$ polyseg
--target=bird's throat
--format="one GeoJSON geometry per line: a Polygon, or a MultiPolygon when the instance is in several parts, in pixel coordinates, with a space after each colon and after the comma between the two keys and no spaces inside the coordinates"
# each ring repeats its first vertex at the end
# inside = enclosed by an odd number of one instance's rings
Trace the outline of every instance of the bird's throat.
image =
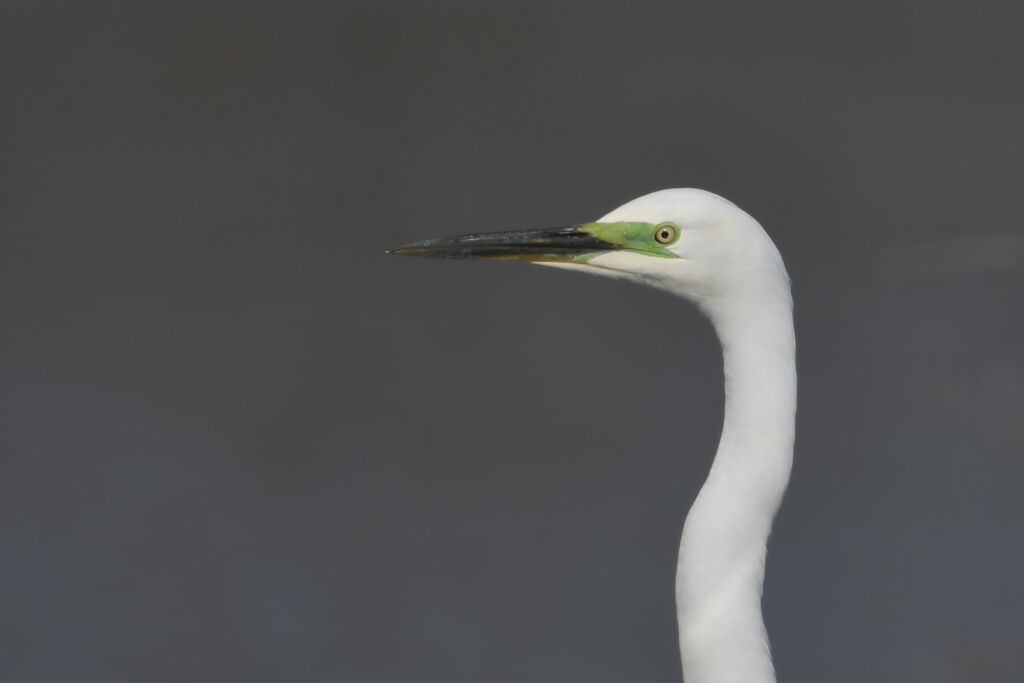
{"type": "Polygon", "coordinates": [[[761,597],[767,539],[789,478],[793,448],[796,399],[795,347],[788,283],[782,281],[776,291],[762,291],[746,305],[733,303],[729,310],[708,310],[723,347],[726,404],[722,438],[708,477],[688,515],[681,540],[676,587],[681,650],[685,683],[720,683],[724,681],[774,683],[775,677],[761,610],[761,597]]]}

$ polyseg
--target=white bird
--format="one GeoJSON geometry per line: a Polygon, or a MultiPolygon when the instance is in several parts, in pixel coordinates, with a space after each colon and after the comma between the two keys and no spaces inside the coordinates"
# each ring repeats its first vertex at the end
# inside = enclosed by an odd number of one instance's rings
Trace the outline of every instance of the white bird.
{"type": "Polygon", "coordinates": [[[520,260],[641,282],[693,301],[711,320],[723,348],[725,389],[724,423],[718,449],[708,476],[686,518],[681,537],[676,578],[676,602],[683,675],[686,683],[774,683],[775,674],[761,608],[766,546],[774,517],[789,481],[793,453],[797,388],[792,302],[788,275],[776,246],[755,219],[721,196],[697,189],[666,189],[634,199],[595,222],[555,229],[474,234],[424,241],[395,249],[391,253],[438,258],[520,260]]]}

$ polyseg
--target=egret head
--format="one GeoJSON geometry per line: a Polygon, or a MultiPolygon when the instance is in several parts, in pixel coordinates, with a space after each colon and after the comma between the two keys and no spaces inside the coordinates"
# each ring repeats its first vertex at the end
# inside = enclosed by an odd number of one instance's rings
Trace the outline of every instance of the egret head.
{"type": "Polygon", "coordinates": [[[685,296],[705,307],[718,300],[756,291],[772,280],[787,281],[784,266],[776,247],[758,223],[743,210],[718,195],[698,189],[666,189],[634,199],[596,221],[561,228],[472,234],[416,242],[393,250],[389,253],[439,258],[462,259],[518,260],[637,281],[685,296]]]}

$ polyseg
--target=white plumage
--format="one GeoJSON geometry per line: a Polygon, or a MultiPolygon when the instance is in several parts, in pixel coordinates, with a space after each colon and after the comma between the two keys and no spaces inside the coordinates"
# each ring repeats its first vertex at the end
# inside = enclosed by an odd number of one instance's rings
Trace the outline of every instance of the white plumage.
{"type": "Polygon", "coordinates": [[[680,648],[686,683],[774,683],[775,676],[761,610],[761,599],[767,543],[773,520],[789,480],[793,452],[796,400],[795,342],[789,280],[779,251],[757,221],[735,205],[714,194],[696,189],[671,189],[648,194],[619,207],[596,222],[553,231],[495,233],[421,242],[398,249],[397,253],[448,258],[513,259],[638,281],[692,301],[711,319],[723,349],[726,405],[721,439],[711,470],[686,518],[680,544],[676,583],[676,595],[680,648]]]}

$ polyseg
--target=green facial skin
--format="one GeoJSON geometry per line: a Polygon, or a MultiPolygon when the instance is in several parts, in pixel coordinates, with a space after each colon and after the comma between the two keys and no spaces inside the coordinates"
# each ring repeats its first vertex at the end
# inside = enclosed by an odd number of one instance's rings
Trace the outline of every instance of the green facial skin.
{"type": "MultiPolygon", "coordinates": [[[[666,247],[678,240],[680,232],[678,227],[670,223],[621,222],[605,223],[595,223],[580,224],[579,229],[607,242],[619,245],[624,249],[652,256],[664,258],[679,258],[677,254],[666,247]],[[673,226],[676,233],[675,238],[668,244],[659,243],[655,238],[655,234],[658,229],[667,225],[673,226]]],[[[578,257],[577,261],[586,262],[604,252],[597,252],[578,257]]]]}

